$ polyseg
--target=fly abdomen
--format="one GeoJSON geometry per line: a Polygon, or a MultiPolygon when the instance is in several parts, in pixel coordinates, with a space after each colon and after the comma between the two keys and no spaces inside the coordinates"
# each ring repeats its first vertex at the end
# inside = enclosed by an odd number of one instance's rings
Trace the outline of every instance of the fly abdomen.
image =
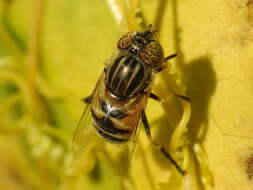
{"type": "Polygon", "coordinates": [[[121,129],[117,127],[109,117],[102,116],[102,117],[97,116],[94,110],[91,110],[94,126],[97,132],[103,137],[107,140],[112,142],[115,143],[120,143],[128,141],[132,133],[132,131],[125,129],[121,129]]]}
{"type": "Polygon", "coordinates": [[[107,76],[106,83],[107,88],[109,89],[111,93],[120,98],[128,98],[133,96],[143,91],[146,86],[147,79],[148,80],[150,80],[151,76],[151,69],[147,66],[145,65],[135,57],[130,55],[125,55],[127,56],[122,56],[116,59],[113,64],[110,68],[107,76]]]}

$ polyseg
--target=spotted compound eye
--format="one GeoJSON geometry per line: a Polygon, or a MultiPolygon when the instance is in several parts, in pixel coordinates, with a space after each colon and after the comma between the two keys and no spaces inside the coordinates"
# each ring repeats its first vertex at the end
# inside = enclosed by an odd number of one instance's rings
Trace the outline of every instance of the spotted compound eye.
{"type": "Polygon", "coordinates": [[[121,36],[118,42],[118,48],[121,49],[125,49],[129,48],[134,38],[135,34],[134,32],[129,32],[121,36]]]}
{"type": "Polygon", "coordinates": [[[161,46],[158,42],[152,41],[154,42],[150,42],[147,46],[146,45],[140,53],[140,56],[143,61],[147,64],[148,64],[152,67],[156,69],[157,68],[159,68],[162,64],[162,60],[164,59],[164,55],[163,50],[161,46]]]}

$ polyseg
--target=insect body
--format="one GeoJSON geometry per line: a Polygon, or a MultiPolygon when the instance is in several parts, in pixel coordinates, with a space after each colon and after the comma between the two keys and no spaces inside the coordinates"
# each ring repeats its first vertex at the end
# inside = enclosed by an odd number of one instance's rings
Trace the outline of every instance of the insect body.
{"type": "Polygon", "coordinates": [[[151,92],[151,87],[154,76],[156,73],[166,68],[165,64],[167,60],[176,56],[175,54],[168,57],[164,58],[163,50],[159,42],[155,40],[154,31],[149,27],[146,31],[129,32],[123,35],[118,41],[116,53],[106,65],[91,95],[84,99],[87,106],[76,130],[73,140],[73,147],[74,153],[83,150],[87,146],[88,142],[93,140],[93,138],[98,138],[105,148],[105,151],[113,164],[117,167],[126,164],[130,159],[138,137],[139,124],[143,124],[147,135],[150,140],[174,165],[178,169],[180,173],[184,172],[166,151],[162,146],[152,140],[149,125],[145,113],[146,104],[149,97],[160,101],[160,98],[151,92]]]}

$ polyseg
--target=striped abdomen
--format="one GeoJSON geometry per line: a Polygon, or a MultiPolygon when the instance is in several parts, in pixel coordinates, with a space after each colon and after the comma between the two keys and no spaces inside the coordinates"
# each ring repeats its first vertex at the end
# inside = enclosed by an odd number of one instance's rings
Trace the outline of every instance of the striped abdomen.
{"type": "Polygon", "coordinates": [[[127,56],[122,56],[116,59],[110,68],[108,72],[107,78],[106,81],[106,86],[110,91],[111,93],[120,98],[128,98],[140,93],[141,92],[145,89],[148,83],[151,78],[151,68],[150,68],[140,61],[135,57],[130,55],[125,55],[127,56]]]}
{"type": "Polygon", "coordinates": [[[100,135],[105,139],[113,143],[122,143],[128,141],[131,136],[133,131],[133,127],[130,126],[124,122],[124,119],[128,119],[128,114],[123,110],[119,108],[117,108],[104,100],[99,100],[99,103],[92,108],[91,112],[94,126],[99,135],[100,135]]]}

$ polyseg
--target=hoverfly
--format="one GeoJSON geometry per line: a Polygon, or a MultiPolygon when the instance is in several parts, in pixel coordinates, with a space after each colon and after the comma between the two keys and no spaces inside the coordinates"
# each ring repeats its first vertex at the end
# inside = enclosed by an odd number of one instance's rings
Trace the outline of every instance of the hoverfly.
{"type": "Polygon", "coordinates": [[[165,58],[164,57],[163,49],[158,41],[156,40],[154,35],[158,30],[152,30],[152,25],[149,25],[148,29],[143,31],[128,32],[121,36],[117,44],[117,50],[105,67],[97,82],[93,92],[87,97],[83,99],[86,107],[74,134],[72,145],[72,150],[75,155],[84,150],[91,143],[95,141],[99,141],[99,147],[102,147],[112,165],[116,168],[126,168],[134,150],[138,136],[138,132],[142,123],[148,137],[152,144],[159,148],[165,157],[168,158],[180,173],[184,175],[184,171],[161,145],[152,140],[149,124],[145,112],[145,110],[148,98],[152,98],[161,102],[161,98],[151,92],[152,82],[156,73],[160,72],[166,68],[166,63],[169,59],[174,58],[176,54],[171,55],[165,58]]]}

